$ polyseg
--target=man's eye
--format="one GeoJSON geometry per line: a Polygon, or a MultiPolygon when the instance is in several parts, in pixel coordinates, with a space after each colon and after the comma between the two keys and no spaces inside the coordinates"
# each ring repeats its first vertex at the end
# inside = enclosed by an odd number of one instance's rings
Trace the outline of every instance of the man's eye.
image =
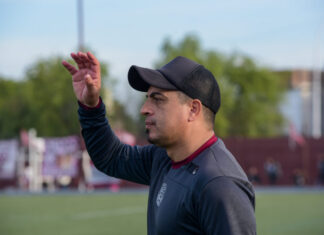
{"type": "Polygon", "coordinates": [[[162,101],[162,99],[161,98],[153,97],[153,100],[156,101],[162,101]]]}

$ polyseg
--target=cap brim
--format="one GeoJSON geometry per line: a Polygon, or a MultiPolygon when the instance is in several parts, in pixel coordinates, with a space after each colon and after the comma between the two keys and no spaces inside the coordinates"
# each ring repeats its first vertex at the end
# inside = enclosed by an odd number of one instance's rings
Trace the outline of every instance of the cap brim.
{"type": "Polygon", "coordinates": [[[145,92],[148,91],[149,87],[152,86],[162,89],[169,90],[177,90],[177,88],[168,81],[159,71],[155,70],[132,65],[129,70],[128,73],[128,80],[130,85],[136,90],[145,92]]]}

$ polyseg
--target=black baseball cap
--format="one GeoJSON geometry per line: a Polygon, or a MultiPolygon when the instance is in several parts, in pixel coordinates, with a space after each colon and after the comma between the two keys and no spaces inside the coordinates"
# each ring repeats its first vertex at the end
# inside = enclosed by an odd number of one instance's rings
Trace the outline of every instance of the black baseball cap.
{"type": "Polygon", "coordinates": [[[135,90],[147,92],[150,86],[153,86],[161,89],[170,90],[177,90],[181,91],[191,98],[200,100],[202,104],[211,110],[212,112],[216,114],[220,106],[221,100],[219,87],[217,82],[212,73],[203,66],[191,60],[181,56],[180,55],[159,69],[154,70],[154,69],[145,68],[134,65],[131,66],[128,73],[128,79],[129,83],[135,90]]]}

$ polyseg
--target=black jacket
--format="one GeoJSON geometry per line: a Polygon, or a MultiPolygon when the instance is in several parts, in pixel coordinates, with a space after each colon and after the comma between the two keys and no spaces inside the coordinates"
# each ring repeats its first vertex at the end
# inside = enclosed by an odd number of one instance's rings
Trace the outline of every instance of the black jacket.
{"type": "Polygon", "coordinates": [[[102,103],[100,108],[89,110],[79,107],[79,118],[82,128],[82,133],[86,143],[87,149],[92,160],[97,168],[108,175],[119,178],[150,186],[149,195],[147,220],[148,234],[152,235],[159,234],[171,235],[176,234],[217,234],[221,235],[242,234],[256,234],[256,225],[254,213],[254,202],[255,198],[253,189],[242,169],[220,139],[204,150],[191,161],[176,169],[172,166],[172,162],[164,149],[153,145],[143,146],[131,146],[121,143],[112,131],[105,116],[105,107],[102,103]]]}

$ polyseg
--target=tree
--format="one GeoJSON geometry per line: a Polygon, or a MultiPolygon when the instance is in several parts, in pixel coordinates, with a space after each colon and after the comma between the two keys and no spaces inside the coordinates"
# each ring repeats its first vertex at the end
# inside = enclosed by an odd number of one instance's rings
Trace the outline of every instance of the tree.
{"type": "Polygon", "coordinates": [[[267,136],[274,136],[280,134],[282,130],[283,118],[279,110],[279,104],[283,97],[284,87],[281,86],[280,79],[276,74],[265,68],[257,67],[255,63],[248,57],[240,55],[233,55],[228,58],[224,71],[224,78],[229,79],[234,92],[231,94],[234,100],[231,110],[230,115],[227,117],[230,123],[228,130],[230,135],[239,135],[252,137],[267,136]]]}
{"type": "Polygon", "coordinates": [[[241,54],[234,54],[226,56],[216,51],[202,49],[198,38],[194,35],[187,35],[184,39],[177,44],[172,44],[170,40],[166,39],[162,46],[162,55],[155,67],[159,67],[177,56],[184,56],[190,59],[194,60],[203,65],[213,73],[219,84],[221,91],[221,106],[220,111],[216,114],[215,127],[216,133],[220,136],[268,137],[281,134],[282,130],[283,118],[279,110],[279,105],[283,97],[284,89],[279,77],[273,72],[266,68],[260,67],[249,57],[241,54]]]}
{"type": "MultiPolygon", "coordinates": [[[[0,79],[0,88],[3,92],[0,95],[0,138],[9,138],[17,136],[20,129],[24,129],[35,128],[39,136],[62,136],[76,134],[80,134],[80,128],[77,115],[77,103],[73,91],[71,77],[61,65],[62,57],[52,57],[47,59],[42,59],[31,65],[27,71],[23,81],[12,81],[4,78],[0,79]]],[[[102,63],[102,71],[103,83],[107,80],[108,70],[106,64],[102,63]]]]}
{"type": "MultiPolygon", "coordinates": [[[[77,114],[78,105],[72,87],[71,75],[65,69],[61,63],[64,58],[57,56],[39,60],[32,64],[26,72],[24,79],[21,81],[15,81],[0,77],[0,87],[1,91],[0,96],[0,138],[9,138],[16,137],[21,129],[25,129],[36,128],[38,136],[57,136],[76,135],[80,133],[80,127],[77,114]]],[[[108,76],[108,65],[101,61],[102,89],[101,95],[109,109],[108,115],[112,126],[116,125],[134,133],[140,132],[137,124],[127,113],[123,104],[115,100],[111,97],[107,97],[117,81],[108,76]]],[[[69,62],[73,63],[70,59],[69,62]]]]}
{"type": "Polygon", "coordinates": [[[76,100],[75,100],[72,87],[70,75],[66,73],[62,67],[61,62],[61,58],[50,58],[50,59],[38,61],[28,69],[26,76],[27,84],[26,88],[29,92],[27,97],[29,100],[30,113],[28,115],[30,119],[29,125],[32,125],[37,131],[40,136],[62,136],[70,134],[74,134],[79,132],[79,127],[76,114],[77,108],[76,100]]]}
{"type": "Polygon", "coordinates": [[[25,83],[21,82],[18,82],[0,77],[0,91],[1,89],[0,98],[0,138],[10,138],[18,134],[20,129],[22,129],[26,122],[24,114],[28,112],[26,96],[26,92],[24,88],[25,83]]]}

